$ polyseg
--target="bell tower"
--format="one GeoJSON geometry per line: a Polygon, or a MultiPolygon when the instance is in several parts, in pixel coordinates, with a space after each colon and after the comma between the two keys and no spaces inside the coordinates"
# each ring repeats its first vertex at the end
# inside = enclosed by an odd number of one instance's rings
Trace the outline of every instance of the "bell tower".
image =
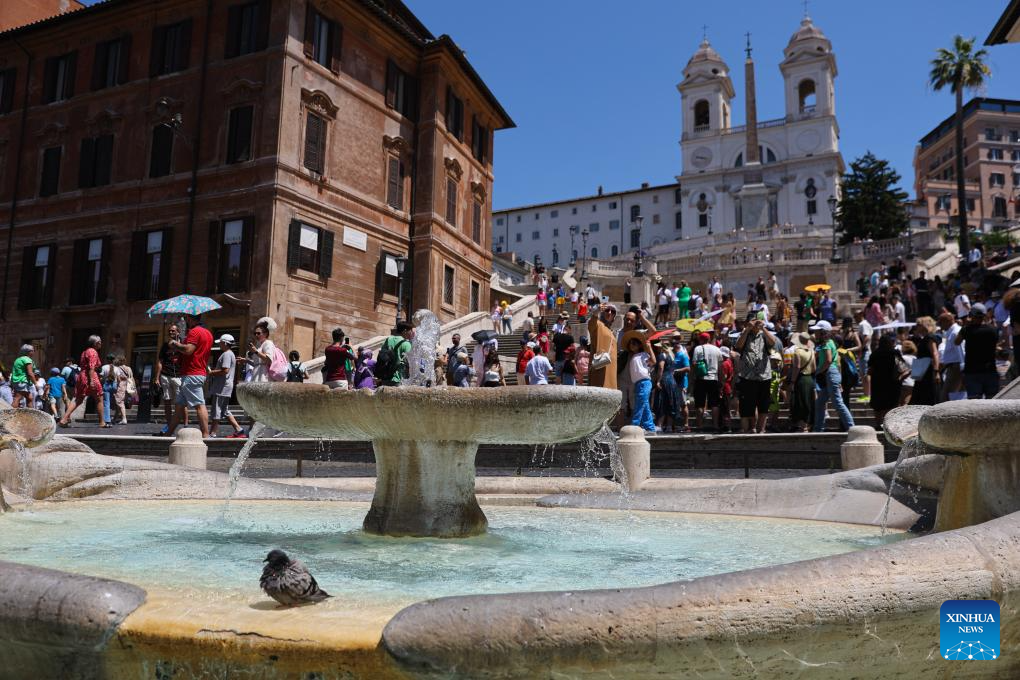
{"type": "Polygon", "coordinates": [[[683,70],[684,80],[676,86],[681,93],[683,128],[683,139],[688,140],[695,136],[716,135],[730,127],[731,102],[734,96],[734,91],[728,67],[717,52],[712,48],[706,36],[683,70]]]}
{"type": "Polygon", "coordinates": [[[835,115],[834,85],[837,69],[831,43],[806,14],[798,30],[794,33],[784,51],[784,59],[779,66],[784,78],[786,115],[788,122],[814,117],[835,115]]]}

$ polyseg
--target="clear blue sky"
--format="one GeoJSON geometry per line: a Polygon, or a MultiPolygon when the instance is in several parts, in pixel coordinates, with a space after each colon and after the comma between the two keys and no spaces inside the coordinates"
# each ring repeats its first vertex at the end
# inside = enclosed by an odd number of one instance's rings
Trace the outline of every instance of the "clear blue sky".
{"type": "MultiPolygon", "coordinates": [[[[709,39],[731,69],[737,95],[733,115],[734,124],[743,123],[743,33],[751,31],[756,63],[759,121],[784,116],[780,63],[783,49],[802,19],[803,3],[796,0],[730,0],[719,2],[680,0],[642,0],[627,3],[604,0],[404,0],[434,34],[450,33],[515,121],[518,128],[496,133],[494,209],[592,194],[600,183],[608,191],[636,188],[641,182],[668,183],[680,172],[680,98],[675,86],[682,78],[682,69],[702,38],[702,25],[707,25],[709,39]]],[[[950,46],[953,35],[976,36],[981,44],[1007,4],[1006,0],[858,0],[851,2],[815,0],[807,6],[814,21],[832,41],[837,62],[836,99],[842,150],[847,163],[868,150],[891,161],[902,177],[902,186],[913,196],[912,152],[918,139],[954,110],[952,94],[931,92],[926,86],[929,62],[938,46],[950,46]]],[[[1020,44],[988,47],[993,74],[984,96],[1020,99],[1020,44]]]]}

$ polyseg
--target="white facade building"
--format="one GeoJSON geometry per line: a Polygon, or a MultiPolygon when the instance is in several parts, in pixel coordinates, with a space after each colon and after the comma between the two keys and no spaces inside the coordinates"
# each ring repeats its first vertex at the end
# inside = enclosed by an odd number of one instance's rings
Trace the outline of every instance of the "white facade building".
{"type": "MultiPolygon", "coordinates": [[[[838,146],[839,130],[835,115],[834,79],[838,71],[829,41],[807,17],[786,46],[780,67],[784,80],[786,116],[756,123],[761,168],[752,174],[746,163],[747,125],[731,126],[732,101],[735,95],[727,64],[705,39],[685,67],[683,80],[677,87],[681,94],[683,121],[681,147],[683,159],[682,194],[686,238],[773,226],[816,227],[831,229],[832,220],[827,201],[830,195],[838,198],[839,181],[845,167],[838,146]],[[749,183],[764,184],[765,209],[750,214],[742,203],[741,190],[749,183]]],[[[747,107],[757,119],[753,90],[749,87],[747,107]]]]}
{"type": "Polygon", "coordinates": [[[493,213],[493,252],[513,252],[523,259],[566,267],[574,250],[578,260],[632,257],[638,243],[645,254],[666,258],[711,251],[715,246],[731,248],[744,231],[780,228],[786,236],[799,234],[821,240],[831,238],[832,219],[827,200],[838,195],[844,163],[838,147],[839,130],[835,115],[834,79],[838,73],[830,42],[806,16],[786,47],[779,67],[784,79],[786,114],[781,118],[758,122],[753,85],[753,64],[749,57],[745,65],[747,109],[756,131],[761,164],[746,161],[747,125],[731,125],[732,104],[735,94],[728,66],[705,39],[686,65],[680,84],[682,125],[681,150],[682,172],[674,183],[609,194],[602,193],[568,200],[519,207],[493,213]],[[583,230],[589,231],[586,247],[581,247],[583,230]],[[640,231],[635,224],[637,214],[643,218],[640,231]],[[571,227],[575,230],[571,248],[571,227]]]}
{"type": "Polygon", "coordinates": [[[642,249],[676,240],[681,233],[678,215],[680,197],[678,183],[659,186],[642,185],[639,189],[614,193],[599,192],[594,195],[556,202],[531,205],[493,213],[493,253],[512,252],[519,257],[533,263],[537,257],[545,265],[566,266],[573,260],[607,258],[630,252],[637,246],[639,236],[634,219],[641,215],[640,243],[642,249]]]}

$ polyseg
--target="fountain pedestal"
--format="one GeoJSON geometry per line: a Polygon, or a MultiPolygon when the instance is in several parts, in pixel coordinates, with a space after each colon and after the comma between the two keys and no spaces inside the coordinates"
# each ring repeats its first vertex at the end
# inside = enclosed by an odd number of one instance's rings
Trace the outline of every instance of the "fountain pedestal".
{"type": "Polygon", "coordinates": [[[373,442],[376,462],[377,478],[373,502],[362,526],[366,532],[394,536],[426,536],[447,538],[477,535],[486,532],[487,520],[475,497],[475,459],[477,444],[464,442],[409,441],[377,440],[373,442]]]}
{"type": "Polygon", "coordinates": [[[598,430],[620,407],[620,391],[589,387],[541,386],[442,389],[418,387],[386,387],[375,390],[329,390],[326,386],[301,383],[249,383],[237,386],[238,401],[257,422],[297,435],[372,442],[378,474],[373,502],[363,524],[366,532],[395,536],[462,537],[485,533],[488,523],[475,497],[475,456],[479,443],[546,445],[577,440],[598,430]]]}

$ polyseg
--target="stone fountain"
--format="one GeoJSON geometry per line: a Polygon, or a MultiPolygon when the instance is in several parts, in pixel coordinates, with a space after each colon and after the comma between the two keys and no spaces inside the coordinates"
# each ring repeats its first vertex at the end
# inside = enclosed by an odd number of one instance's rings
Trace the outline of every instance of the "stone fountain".
{"type": "MultiPolygon", "coordinates": [[[[51,439],[55,431],[55,422],[52,416],[36,409],[13,409],[6,402],[0,401],[0,450],[7,449],[20,449],[21,451],[43,445],[51,439]]],[[[4,497],[2,487],[0,487],[0,513],[10,509],[4,497]]]]}
{"type": "Polygon", "coordinates": [[[371,441],[376,459],[376,483],[372,505],[363,523],[366,532],[394,536],[462,537],[484,533],[488,523],[475,497],[475,457],[479,443],[545,445],[576,440],[597,430],[620,408],[620,391],[586,387],[542,386],[494,388],[432,389],[421,387],[384,387],[377,390],[331,390],[324,385],[289,383],[251,383],[238,386],[237,396],[244,409],[258,422],[298,435],[354,441],[371,441]]]}

